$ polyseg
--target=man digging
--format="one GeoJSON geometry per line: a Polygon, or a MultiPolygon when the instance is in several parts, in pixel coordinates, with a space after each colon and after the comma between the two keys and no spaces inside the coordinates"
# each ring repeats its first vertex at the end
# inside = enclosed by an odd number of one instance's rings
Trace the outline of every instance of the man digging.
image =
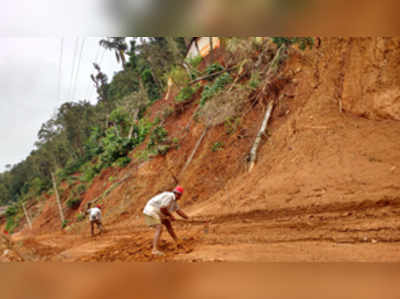
{"type": "Polygon", "coordinates": [[[144,216],[146,224],[151,227],[154,227],[156,231],[153,242],[153,246],[152,255],[164,255],[164,253],[159,250],[159,243],[161,235],[163,228],[163,224],[167,229],[167,230],[176,243],[179,245],[177,237],[170,222],[176,220],[174,216],[170,213],[176,212],[180,216],[185,219],[190,219],[179,207],[177,203],[184,191],[182,187],[178,186],[171,192],[164,192],[157,195],[150,199],[147,203],[143,211],[144,216]]]}

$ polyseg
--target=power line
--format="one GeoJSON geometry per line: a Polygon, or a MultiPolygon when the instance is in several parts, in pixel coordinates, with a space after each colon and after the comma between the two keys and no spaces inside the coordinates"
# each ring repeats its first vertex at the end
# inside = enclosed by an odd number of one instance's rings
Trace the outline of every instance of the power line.
{"type": "Polygon", "coordinates": [[[58,100],[62,99],[61,98],[61,91],[62,73],[62,63],[63,53],[63,49],[64,37],[60,38],[60,49],[59,64],[58,81],[58,100]]]}
{"type": "Polygon", "coordinates": [[[79,43],[79,37],[76,37],[75,42],[75,46],[73,56],[72,68],[70,80],[70,84],[69,91],[68,96],[69,94],[69,100],[70,100],[72,95],[71,93],[72,91],[73,77],[75,69],[75,65],[76,57],[77,52],[79,43]]]}
{"type": "Polygon", "coordinates": [[[79,56],[77,70],[75,74],[74,86],[73,91],[73,98],[72,96],[73,100],[75,97],[77,81],[79,75],[80,67],[81,60],[84,47],[86,39],[87,38],[84,38],[81,44],[81,46],[79,56]]]}

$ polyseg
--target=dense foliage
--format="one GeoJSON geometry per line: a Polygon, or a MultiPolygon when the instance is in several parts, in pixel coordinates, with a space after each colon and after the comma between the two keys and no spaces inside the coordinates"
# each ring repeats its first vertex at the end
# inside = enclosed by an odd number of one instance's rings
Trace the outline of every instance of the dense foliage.
{"type": "MultiPolygon", "coordinates": [[[[143,118],[146,108],[159,98],[167,85],[167,79],[166,74],[183,62],[186,49],[185,39],[164,37],[133,38],[128,43],[125,37],[111,37],[102,40],[99,45],[114,52],[117,60],[123,65],[123,70],[115,74],[111,80],[101,71],[101,66],[94,64],[94,73],[90,76],[97,91],[98,99],[97,103],[93,105],[86,101],[77,102],[75,98],[61,105],[56,113],[51,119],[44,123],[38,133],[38,140],[35,144],[35,148],[25,160],[15,165],[10,165],[4,173],[0,173],[0,205],[11,203],[32,198],[51,188],[51,172],[57,173],[57,179],[65,179],[76,172],[80,172],[80,179],[84,182],[90,182],[96,174],[104,168],[113,165],[124,167],[130,162],[128,152],[145,140],[153,125],[143,118]]],[[[16,215],[9,215],[8,219],[14,219],[16,215]]],[[[9,223],[10,228],[15,224],[9,223]]]]}

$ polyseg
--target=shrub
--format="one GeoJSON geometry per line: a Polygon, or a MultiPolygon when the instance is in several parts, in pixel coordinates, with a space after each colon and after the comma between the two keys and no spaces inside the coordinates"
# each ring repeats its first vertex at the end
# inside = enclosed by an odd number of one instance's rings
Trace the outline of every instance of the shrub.
{"type": "Polygon", "coordinates": [[[91,128],[91,132],[87,142],[86,142],[84,147],[85,149],[85,155],[82,159],[83,163],[79,164],[79,165],[78,170],[82,164],[101,154],[104,150],[102,146],[101,139],[105,136],[104,133],[101,128],[97,127],[91,128]]]}
{"type": "Polygon", "coordinates": [[[136,126],[134,129],[135,133],[133,138],[130,139],[116,135],[114,131],[109,129],[107,130],[106,135],[102,140],[104,148],[104,152],[100,155],[100,159],[98,159],[102,162],[97,164],[96,170],[100,170],[105,167],[111,166],[113,162],[122,157],[125,157],[129,152],[133,148],[144,140],[145,136],[142,136],[141,133],[140,126],[136,126]]]}
{"type": "Polygon", "coordinates": [[[229,135],[236,131],[238,127],[240,122],[239,118],[233,117],[229,117],[224,121],[224,125],[226,133],[229,135]]]}
{"type": "Polygon", "coordinates": [[[199,70],[195,69],[191,69],[190,72],[191,80],[196,80],[201,74],[201,72],[199,70]]]}
{"type": "Polygon", "coordinates": [[[6,215],[6,217],[12,217],[16,215],[18,211],[16,206],[11,206],[9,207],[8,207],[5,213],[6,215]]]}
{"type": "Polygon", "coordinates": [[[68,208],[72,209],[76,209],[79,208],[79,207],[81,203],[81,199],[77,198],[75,198],[67,200],[66,204],[68,208]]]}
{"type": "Polygon", "coordinates": [[[91,182],[98,172],[96,167],[92,166],[93,165],[89,162],[83,166],[82,176],[81,174],[80,178],[81,182],[91,182]]]}
{"type": "Polygon", "coordinates": [[[168,135],[168,133],[165,128],[161,126],[158,126],[154,128],[150,136],[150,139],[147,149],[151,149],[154,146],[158,144],[163,143],[168,135]]]}
{"type": "Polygon", "coordinates": [[[166,155],[168,152],[170,148],[170,146],[168,145],[159,145],[157,149],[158,154],[162,155],[166,155]]]}
{"type": "Polygon", "coordinates": [[[272,40],[277,46],[278,48],[284,45],[288,46],[292,45],[297,44],[302,51],[306,50],[308,46],[311,50],[314,44],[314,39],[310,37],[297,37],[293,38],[283,37],[273,37],[272,40]]]}
{"type": "Polygon", "coordinates": [[[150,69],[146,68],[141,74],[143,84],[144,82],[144,87],[147,93],[148,99],[152,102],[156,101],[160,96],[160,89],[153,77],[153,75],[150,69]]]}
{"type": "Polygon", "coordinates": [[[147,161],[150,157],[150,152],[147,150],[143,150],[141,151],[137,151],[139,152],[135,153],[135,157],[138,161],[142,162],[147,161]]]}
{"type": "Polygon", "coordinates": [[[39,178],[39,177],[35,177],[37,178],[32,179],[29,185],[29,190],[28,194],[35,196],[40,195],[46,188],[47,187],[45,181],[39,178]]]}
{"type": "Polygon", "coordinates": [[[80,213],[76,215],[76,220],[77,222],[81,222],[85,219],[85,215],[82,213],[80,213]]]}
{"type": "Polygon", "coordinates": [[[15,205],[8,207],[5,214],[6,216],[6,224],[5,228],[9,233],[13,233],[14,229],[18,226],[21,219],[22,218],[21,215],[18,215],[19,210],[17,206],[15,205]]]}
{"type": "Polygon", "coordinates": [[[251,75],[251,77],[248,84],[250,88],[250,89],[255,90],[256,90],[261,82],[260,80],[260,76],[259,72],[253,72],[251,75]]]}
{"type": "MultiPolygon", "coordinates": [[[[218,63],[215,63],[210,65],[206,68],[205,73],[209,75],[210,75],[217,72],[222,71],[224,69],[223,66],[218,63]]],[[[212,79],[213,78],[209,79],[212,80],[212,79]]]]}
{"type": "Polygon", "coordinates": [[[181,103],[191,99],[201,87],[201,85],[202,84],[198,83],[193,86],[187,86],[181,89],[175,99],[176,102],[181,103]]]}
{"type": "Polygon", "coordinates": [[[211,150],[214,152],[222,150],[224,146],[224,144],[220,142],[215,142],[212,146],[211,150]]]}
{"type": "Polygon", "coordinates": [[[227,73],[225,73],[217,77],[214,83],[210,85],[206,85],[202,93],[200,104],[202,106],[204,106],[207,101],[214,96],[219,92],[225,88],[225,86],[233,81],[232,77],[227,73]]]}
{"type": "Polygon", "coordinates": [[[189,99],[191,99],[193,95],[194,95],[196,91],[191,86],[187,86],[183,88],[182,88],[178,94],[175,99],[178,103],[184,102],[189,99]]]}
{"type": "Polygon", "coordinates": [[[62,227],[63,229],[67,227],[69,223],[69,221],[68,220],[64,220],[62,224],[62,227]]]}
{"type": "Polygon", "coordinates": [[[116,160],[115,165],[116,165],[122,168],[129,164],[131,162],[131,158],[130,158],[126,156],[124,157],[122,157],[116,160]]]}
{"type": "Polygon", "coordinates": [[[187,85],[187,84],[189,81],[188,75],[185,69],[181,67],[174,67],[167,75],[167,77],[171,78],[174,83],[179,87],[187,85]]]}
{"type": "Polygon", "coordinates": [[[82,194],[86,191],[86,185],[82,184],[79,184],[76,189],[77,194],[81,195],[82,194]]]}
{"type": "Polygon", "coordinates": [[[79,179],[75,176],[73,176],[71,175],[67,177],[67,182],[70,187],[72,185],[79,179]]]}
{"type": "Polygon", "coordinates": [[[193,57],[195,58],[190,58],[186,59],[186,62],[190,64],[193,68],[197,68],[203,60],[203,57],[199,55],[200,56],[193,57]]]}
{"type": "Polygon", "coordinates": [[[14,218],[7,218],[6,223],[5,230],[10,233],[13,233],[14,229],[18,226],[17,223],[16,223],[14,218]]]}

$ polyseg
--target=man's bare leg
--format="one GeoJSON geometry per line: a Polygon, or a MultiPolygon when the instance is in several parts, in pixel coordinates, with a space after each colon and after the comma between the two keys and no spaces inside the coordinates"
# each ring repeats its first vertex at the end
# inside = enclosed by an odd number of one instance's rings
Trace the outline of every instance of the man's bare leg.
{"type": "Polygon", "coordinates": [[[100,233],[103,233],[104,231],[103,225],[102,225],[101,221],[98,221],[97,224],[97,226],[100,231],[100,233]]]}
{"type": "Polygon", "coordinates": [[[178,244],[178,238],[176,234],[177,233],[175,233],[170,220],[166,219],[165,220],[164,218],[163,223],[166,227],[168,232],[175,242],[178,244]]]}
{"type": "Polygon", "coordinates": [[[153,248],[152,253],[154,254],[161,255],[162,253],[159,249],[159,245],[161,234],[163,229],[162,224],[158,224],[156,225],[155,226],[155,230],[156,230],[153,242],[153,248]]]}
{"type": "Polygon", "coordinates": [[[94,222],[92,221],[90,221],[91,229],[91,235],[93,238],[94,234],[94,222]]]}

